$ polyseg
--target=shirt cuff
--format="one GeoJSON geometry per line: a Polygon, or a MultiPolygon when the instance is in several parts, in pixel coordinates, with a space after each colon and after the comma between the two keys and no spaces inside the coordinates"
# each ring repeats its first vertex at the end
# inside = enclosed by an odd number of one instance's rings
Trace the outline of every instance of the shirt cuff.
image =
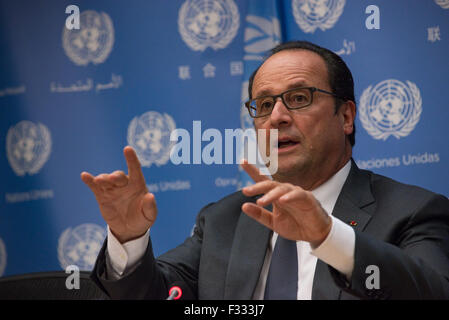
{"type": "Polygon", "coordinates": [[[132,269],[135,264],[143,257],[147,248],[149,239],[149,229],[145,234],[139,238],[121,244],[113,234],[108,225],[107,230],[108,235],[107,246],[107,254],[109,258],[110,265],[113,273],[119,276],[122,276],[126,269],[132,269]]]}
{"type": "Polygon", "coordinates": [[[331,216],[332,220],[332,225],[331,230],[326,238],[321,245],[311,250],[312,254],[341,273],[345,275],[348,281],[351,279],[354,266],[355,236],[354,230],[349,226],[337,218],[331,216]]]}

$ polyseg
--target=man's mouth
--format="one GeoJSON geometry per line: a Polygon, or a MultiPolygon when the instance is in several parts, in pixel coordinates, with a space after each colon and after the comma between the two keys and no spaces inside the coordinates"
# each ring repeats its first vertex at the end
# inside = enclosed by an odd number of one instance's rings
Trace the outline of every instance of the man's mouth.
{"type": "Polygon", "coordinates": [[[297,142],[291,141],[284,141],[282,142],[278,142],[278,148],[282,148],[297,144],[297,142]]]}
{"type": "Polygon", "coordinates": [[[287,137],[286,138],[282,138],[278,140],[278,149],[286,149],[292,146],[294,146],[298,144],[299,142],[287,137]]]}

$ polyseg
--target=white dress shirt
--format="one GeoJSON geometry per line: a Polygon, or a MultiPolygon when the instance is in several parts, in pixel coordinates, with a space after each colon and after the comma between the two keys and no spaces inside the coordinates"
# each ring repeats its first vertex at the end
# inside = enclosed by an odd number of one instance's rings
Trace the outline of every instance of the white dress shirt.
{"type": "MultiPolygon", "coordinates": [[[[307,241],[297,241],[298,261],[298,285],[297,300],[311,300],[313,282],[317,259],[320,259],[346,276],[349,281],[352,273],[354,262],[355,234],[353,229],[345,223],[332,216],[332,225],[330,233],[320,246],[313,249],[307,241]]],[[[108,228],[108,237],[106,258],[107,276],[112,279],[119,279],[126,273],[132,272],[146,251],[149,238],[149,230],[140,238],[121,244],[108,228]]],[[[331,215],[338,197],[351,168],[351,162],[349,162],[327,181],[316,189],[311,191],[326,212],[331,215]]],[[[267,251],[257,286],[252,299],[263,299],[268,271],[273,249],[278,235],[273,233],[267,251]]]]}

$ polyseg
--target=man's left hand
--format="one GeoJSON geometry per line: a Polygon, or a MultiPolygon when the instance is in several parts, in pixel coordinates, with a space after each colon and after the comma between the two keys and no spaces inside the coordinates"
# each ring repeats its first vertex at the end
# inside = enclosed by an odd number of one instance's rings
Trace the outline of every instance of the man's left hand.
{"type": "Polygon", "coordinates": [[[263,194],[255,203],[246,202],[242,206],[242,211],[252,218],[274,231],[286,239],[307,241],[311,244],[312,248],[316,248],[325,240],[331,229],[332,223],[332,219],[324,210],[319,202],[310,191],[305,190],[298,186],[287,183],[283,183],[271,180],[266,176],[260,174],[258,169],[246,161],[242,161],[241,166],[256,183],[242,189],[243,194],[248,197],[263,194]],[[263,207],[272,204],[273,211],[271,212],[263,207]]]}

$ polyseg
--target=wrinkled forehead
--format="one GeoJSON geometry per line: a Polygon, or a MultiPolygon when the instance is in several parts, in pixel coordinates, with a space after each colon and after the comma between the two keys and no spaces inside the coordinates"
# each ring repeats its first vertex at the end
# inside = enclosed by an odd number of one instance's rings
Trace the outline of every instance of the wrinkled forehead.
{"type": "Polygon", "coordinates": [[[252,95],[260,95],[259,91],[275,90],[276,87],[307,86],[316,86],[325,89],[329,89],[328,73],[326,64],[323,58],[318,54],[309,50],[299,49],[288,49],[274,54],[267,59],[259,68],[254,78],[252,89],[252,95]]]}

